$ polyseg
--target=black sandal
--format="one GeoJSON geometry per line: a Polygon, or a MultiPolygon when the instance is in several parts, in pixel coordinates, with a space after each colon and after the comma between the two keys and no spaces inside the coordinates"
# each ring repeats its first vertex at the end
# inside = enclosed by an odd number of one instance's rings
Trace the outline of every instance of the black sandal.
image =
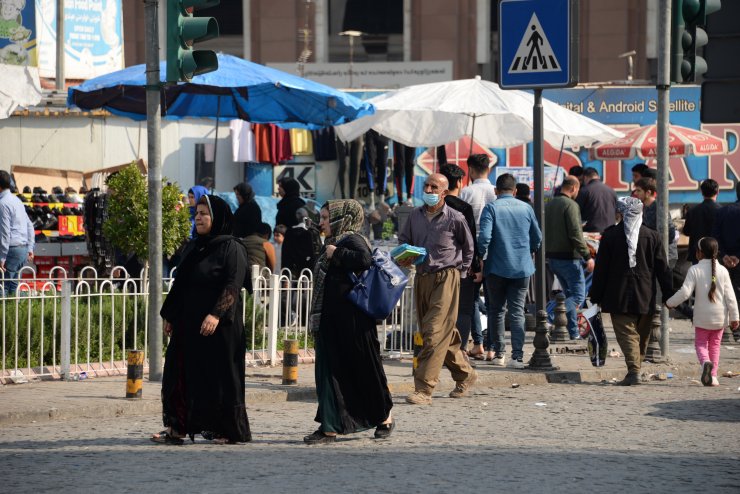
{"type": "Polygon", "coordinates": [[[377,426],[374,435],[375,439],[386,439],[390,437],[392,432],[395,428],[396,422],[394,418],[390,423],[381,424],[377,426]]]}
{"type": "Polygon", "coordinates": [[[309,435],[304,437],[304,442],[309,445],[334,443],[336,440],[336,435],[328,435],[324,433],[320,430],[318,430],[313,433],[309,435]]]}
{"type": "Polygon", "coordinates": [[[164,430],[160,432],[155,434],[150,437],[151,441],[152,441],[158,444],[175,445],[184,445],[184,440],[180,437],[176,437],[170,434],[169,430],[164,430]]]}

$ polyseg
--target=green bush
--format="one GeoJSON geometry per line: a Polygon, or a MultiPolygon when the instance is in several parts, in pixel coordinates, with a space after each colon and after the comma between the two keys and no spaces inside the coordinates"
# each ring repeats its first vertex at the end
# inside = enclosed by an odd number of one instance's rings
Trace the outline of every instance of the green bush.
{"type": "MultiPolygon", "coordinates": [[[[103,232],[113,245],[125,253],[133,253],[144,263],[148,258],[148,189],[146,179],[140,172],[135,163],[134,163],[108,178],[108,189],[110,196],[108,204],[108,218],[103,226],[103,232]]],[[[190,224],[188,208],[183,206],[180,200],[181,194],[177,184],[163,186],[162,193],[162,249],[164,257],[170,257],[187,238],[190,231],[190,224]]]]}
{"type": "MultiPolygon", "coordinates": [[[[73,297],[71,308],[71,346],[70,363],[87,364],[89,348],[89,362],[110,361],[112,352],[114,361],[125,360],[125,350],[133,349],[135,340],[137,349],[145,349],[146,295],[126,294],[116,291],[114,295],[97,295],[73,297]]],[[[38,368],[43,360],[44,366],[61,365],[61,297],[43,299],[35,298],[22,298],[17,302],[6,300],[4,304],[3,330],[6,368],[38,368]],[[17,363],[15,355],[16,348],[18,352],[17,363]],[[52,361],[56,352],[56,362],[52,361]],[[30,365],[28,351],[30,347],[30,365]]],[[[251,351],[252,323],[252,297],[247,296],[246,302],[247,306],[244,323],[247,336],[247,346],[251,351]]],[[[260,348],[266,343],[261,331],[256,331],[254,348],[260,348]]],[[[257,308],[257,321],[262,322],[262,310],[257,308]]]]}

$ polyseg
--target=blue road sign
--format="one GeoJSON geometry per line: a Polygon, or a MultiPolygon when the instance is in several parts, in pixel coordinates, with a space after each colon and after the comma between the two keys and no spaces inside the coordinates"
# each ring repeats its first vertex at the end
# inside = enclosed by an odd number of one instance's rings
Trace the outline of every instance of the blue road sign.
{"type": "Polygon", "coordinates": [[[500,4],[499,19],[499,44],[500,48],[499,67],[499,84],[503,89],[518,88],[540,88],[569,87],[577,84],[578,64],[578,0],[502,0],[500,4]]]}

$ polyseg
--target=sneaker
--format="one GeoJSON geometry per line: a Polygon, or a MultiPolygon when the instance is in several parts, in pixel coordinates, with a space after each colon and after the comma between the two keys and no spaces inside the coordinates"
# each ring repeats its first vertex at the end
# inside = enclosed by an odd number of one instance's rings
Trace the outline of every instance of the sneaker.
{"type": "Polygon", "coordinates": [[[405,400],[408,404],[425,405],[431,404],[432,400],[431,395],[422,392],[416,391],[415,392],[407,396],[405,400]]]}
{"type": "Polygon", "coordinates": [[[449,396],[452,398],[461,398],[469,395],[469,391],[476,382],[478,377],[477,373],[474,369],[466,380],[457,383],[455,389],[450,392],[449,396]]]}
{"type": "Polygon", "coordinates": [[[525,365],[522,358],[517,358],[519,359],[511,359],[507,365],[507,367],[517,369],[524,369],[525,365]]]}
{"type": "Polygon", "coordinates": [[[505,366],[505,355],[502,353],[496,353],[493,358],[490,362],[490,364],[494,366],[498,366],[502,367],[505,366]]]}
{"type": "Polygon", "coordinates": [[[713,368],[713,363],[710,361],[706,361],[702,364],[702,368],[701,383],[705,386],[712,386],[712,377],[711,373],[713,368]]]}
{"type": "Polygon", "coordinates": [[[710,386],[714,387],[719,386],[719,382],[717,377],[712,375],[711,382],[710,386]]]}

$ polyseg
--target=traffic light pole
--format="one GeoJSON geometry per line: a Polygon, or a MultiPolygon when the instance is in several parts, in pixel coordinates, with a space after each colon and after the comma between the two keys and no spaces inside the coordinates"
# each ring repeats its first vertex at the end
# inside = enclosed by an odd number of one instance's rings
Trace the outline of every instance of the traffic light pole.
{"type": "MultiPolygon", "coordinates": [[[[668,139],[670,87],[670,77],[671,71],[670,58],[671,36],[671,14],[672,4],[671,0],[660,0],[658,23],[658,64],[657,93],[657,187],[658,191],[657,218],[658,231],[664,247],[667,259],[669,239],[668,235],[669,193],[668,189],[669,175],[669,158],[668,139]]],[[[668,310],[661,302],[661,328],[660,343],[661,353],[664,358],[668,357],[669,343],[668,318],[668,310]]]]}
{"type": "Polygon", "coordinates": [[[146,78],[147,131],[148,147],[148,203],[149,299],[147,319],[148,323],[148,339],[149,377],[150,381],[162,381],[162,356],[163,343],[162,330],[162,320],[159,314],[162,301],[162,183],[160,137],[161,126],[160,105],[159,37],[158,20],[158,0],[145,0],[146,78]]]}

